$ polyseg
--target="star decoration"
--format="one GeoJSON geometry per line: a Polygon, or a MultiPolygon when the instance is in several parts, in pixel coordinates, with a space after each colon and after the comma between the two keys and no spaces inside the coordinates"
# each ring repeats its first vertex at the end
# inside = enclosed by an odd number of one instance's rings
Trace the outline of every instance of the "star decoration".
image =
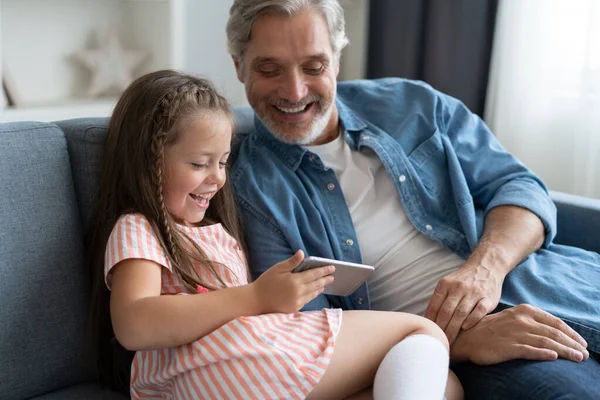
{"type": "Polygon", "coordinates": [[[146,53],[138,50],[127,50],[123,49],[115,32],[111,31],[104,46],[98,49],[92,50],[81,50],[74,53],[75,58],[91,70],[93,75],[91,83],[88,90],[88,94],[93,97],[105,94],[111,90],[123,91],[133,80],[133,70],[139,66],[146,57],[146,53]]]}

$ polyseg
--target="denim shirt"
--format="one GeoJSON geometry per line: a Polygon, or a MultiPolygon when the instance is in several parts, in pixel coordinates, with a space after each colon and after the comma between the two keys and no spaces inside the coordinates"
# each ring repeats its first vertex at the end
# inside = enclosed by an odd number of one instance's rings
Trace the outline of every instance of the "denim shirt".
{"type": "MultiPolygon", "coordinates": [[[[545,240],[541,249],[529,256],[506,277],[499,308],[526,303],[537,306],[562,318],[587,339],[591,351],[600,352],[600,256],[592,252],[551,243],[556,231],[556,209],[540,179],[501,146],[481,119],[468,110],[462,103],[433,89],[425,83],[395,78],[339,82],[336,103],[345,138],[353,150],[372,149],[379,157],[393,182],[408,218],[417,229],[464,259],[475,249],[483,231],[484,218],[492,208],[502,205],[513,205],[528,209],[540,218],[545,228],[545,240]]],[[[255,277],[301,248],[305,254],[361,263],[362,259],[356,234],[348,208],[334,172],[326,167],[317,155],[300,146],[283,143],[274,138],[259,120],[255,118],[255,127],[241,143],[230,173],[248,242],[250,264],[255,277]]],[[[305,306],[304,310],[338,307],[345,309],[370,309],[367,284],[363,284],[356,292],[347,297],[321,295],[305,306]]]]}

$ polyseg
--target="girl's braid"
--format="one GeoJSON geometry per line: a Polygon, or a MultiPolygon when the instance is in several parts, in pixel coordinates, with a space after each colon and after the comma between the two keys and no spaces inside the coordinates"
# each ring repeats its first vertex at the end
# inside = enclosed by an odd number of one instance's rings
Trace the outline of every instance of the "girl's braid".
{"type": "Polygon", "coordinates": [[[174,235],[171,228],[162,190],[162,183],[164,160],[164,150],[167,140],[167,132],[171,131],[176,123],[176,118],[179,114],[179,110],[186,100],[194,99],[197,103],[202,92],[208,92],[210,88],[191,83],[187,83],[179,86],[166,94],[159,104],[157,112],[155,116],[155,122],[157,126],[157,132],[152,140],[152,149],[155,165],[153,177],[153,183],[155,188],[160,209],[160,227],[165,235],[168,249],[175,263],[179,262],[178,246],[176,246],[174,235]]]}
{"type": "Polygon", "coordinates": [[[178,259],[175,243],[168,220],[168,216],[162,191],[162,181],[164,161],[164,144],[166,137],[162,131],[152,138],[152,150],[155,162],[155,166],[153,176],[153,180],[160,209],[161,214],[159,220],[161,226],[160,226],[166,237],[167,245],[174,262],[177,263],[178,259]]]}

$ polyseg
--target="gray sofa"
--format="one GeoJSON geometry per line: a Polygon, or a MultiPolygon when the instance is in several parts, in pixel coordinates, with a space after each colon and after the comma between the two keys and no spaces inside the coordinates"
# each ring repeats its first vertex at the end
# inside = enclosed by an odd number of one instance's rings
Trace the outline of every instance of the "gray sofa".
{"type": "MultiPolygon", "coordinates": [[[[0,400],[37,399],[117,399],[126,397],[102,388],[94,379],[95,371],[85,345],[85,331],[90,297],[89,272],[83,260],[83,230],[88,218],[96,183],[106,126],[106,119],[80,119],[50,123],[25,122],[0,124],[0,400]]],[[[558,193],[552,193],[559,209],[559,229],[558,242],[600,251],[600,201],[558,193]]],[[[248,132],[253,122],[251,109],[236,109],[239,132],[248,132]]]]}

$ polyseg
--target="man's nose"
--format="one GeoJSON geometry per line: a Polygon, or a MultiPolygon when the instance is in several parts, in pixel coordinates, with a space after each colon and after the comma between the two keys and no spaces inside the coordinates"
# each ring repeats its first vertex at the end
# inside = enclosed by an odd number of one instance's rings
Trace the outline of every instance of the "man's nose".
{"type": "Polygon", "coordinates": [[[281,82],[280,93],[280,97],[291,102],[298,102],[305,98],[308,94],[308,88],[305,81],[305,78],[301,72],[293,70],[285,75],[285,79],[281,82]]]}

